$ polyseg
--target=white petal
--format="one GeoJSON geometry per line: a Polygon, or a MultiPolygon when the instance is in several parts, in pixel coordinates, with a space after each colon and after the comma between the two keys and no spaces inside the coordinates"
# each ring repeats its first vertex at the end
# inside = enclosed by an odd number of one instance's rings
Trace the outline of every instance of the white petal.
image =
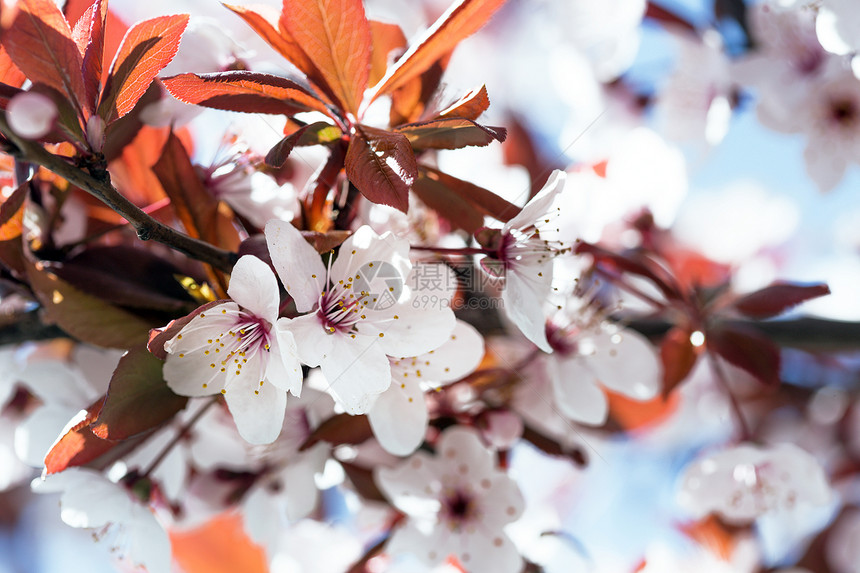
{"type": "Polygon", "coordinates": [[[457,552],[457,557],[469,571],[491,571],[495,573],[520,573],[523,569],[523,559],[516,547],[502,531],[489,531],[480,530],[470,535],[461,535],[462,539],[457,552]]]}
{"type": "Polygon", "coordinates": [[[397,310],[388,321],[364,321],[358,324],[359,331],[379,338],[379,343],[384,353],[395,358],[417,356],[436,349],[449,340],[456,323],[455,314],[448,308],[425,310],[412,308],[407,305],[397,305],[397,310]]]}
{"type": "Polygon", "coordinates": [[[491,478],[495,473],[495,466],[494,457],[484,445],[475,430],[462,426],[454,426],[444,431],[437,444],[437,453],[447,466],[458,467],[461,474],[473,483],[477,483],[481,480],[491,478]]]}
{"type": "Polygon", "coordinates": [[[40,467],[44,465],[44,459],[47,453],[59,437],[66,424],[79,410],[58,404],[47,403],[37,408],[23,423],[17,426],[15,430],[14,442],[16,455],[25,463],[34,467],[40,467]]]}
{"type": "Polygon", "coordinates": [[[245,255],[240,258],[233,268],[228,289],[228,294],[232,299],[255,315],[273,323],[277,320],[280,301],[279,289],[276,278],[268,265],[256,257],[249,255],[245,255]]]}
{"type": "Polygon", "coordinates": [[[329,384],[328,391],[344,408],[347,412],[354,415],[366,413],[372,404],[373,398],[389,387],[391,379],[389,361],[376,339],[370,337],[358,335],[354,339],[349,335],[337,333],[331,336],[333,340],[332,351],[320,365],[322,372],[329,384]]]}
{"type": "Polygon", "coordinates": [[[303,374],[294,335],[289,330],[276,328],[272,332],[276,335],[272,341],[267,368],[264,379],[282,390],[291,392],[296,397],[300,396],[303,379],[303,374]]]}
{"type": "Polygon", "coordinates": [[[413,455],[405,462],[394,468],[389,468],[378,466],[375,473],[375,480],[383,494],[400,510],[413,517],[424,517],[430,519],[434,518],[440,508],[439,496],[441,488],[439,477],[438,460],[423,451],[419,451],[413,455]]]}
{"type": "Polygon", "coordinates": [[[415,451],[423,441],[428,426],[428,412],[423,393],[416,379],[392,380],[391,386],[379,396],[368,413],[369,421],[375,436],[384,449],[394,455],[405,456],[415,451]]]}
{"type": "Polygon", "coordinates": [[[551,377],[556,400],[559,410],[567,417],[581,423],[595,425],[599,425],[605,422],[608,412],[608,403],[605,395],[598,385],[595,374],[585,366],[579,358],[560,360],[548,358],[549,363],[547,370],[551,377]]]}
{"type": "MultiPolygon", "coordinates": [[[[399,361],[398,367],[410,369],[408,371],[420,370],[421,378],[433,382],[444,383],[458,380],[474,371],[480,364],[484,356],[484,339],[475,328],[465,321],[457,320],[454,329],[446,342],[434,350],[412,359],[408,358],[399,361]]],[[[391,375],[394,379],[394,367],[391,375]]]]}
{"type": "Polygon", "coordinates": [[[482,521],[487,530],[501,532],[504,526],[518,519],[522,515],[525,508],[524,498],[516,482],[506,474],[499,472],[482,485],[484,496],[481,509],[482,521]]]}
{"type": "Polygon", "coordinates": [[[321,292],[325,287],[326,270],[318,253],[290,223],[272,219],[266,225],[265,236],[274,267],[287,291],[295,301],[296,307],[300,312],[308,312],[317,304],[321,292]]]}
{"type": "MultiPolygon", "coordinates": [[[[186,353],[182,352],[168,354],[164,366],[163,372],[164,378],[171,390],[179,395],[195,397],[215,394],[224,388],[226,380],[217,359],[213,359],[204,354],[204,350],[200,349],[195,351],[186,353]]],[[[214,336],[211,332],[208,336],[214,336]]]]}
{"type": "Polygon", "coordinates": [[[229,388],[225,395],[226,402],[235,422],[240,435],[248,442],[254,444],[267,444],[273,442],[279,435],[283,425],[287,399],[286,392],[269,383],[265,383],[257,388],[238,386],[229,388]]]}
{"type": "Polygon", "coordinates": [[[292,319],[284,318],[279,319],[276,327],[279,334],[284,330],[292,333],[297,349],[299,359],[305,364],[312,367],[320,365],[332,352],[333,335],[326,333],[316,314],[307,314],[292,319]]]}
{"type": "Polygon", "coordinates": [[[655,348],[640,334],[629,329],[614,333],[603,331],[594,337],[595,353],[581,358],[587,361],[588,366],[607,388],[638,400],[649,400],[655,397],[661,388],[662,367],[655,348]]]}
{"type": "Polygon", "coordinates": [[[558,193],[563,189],[566,178],[566,172],[559,170],[555,170],[550,176],[548,180],[540,192],[536,195],[525,205],[520,213],[505,224],[503,228],[506,230],[511,229],[517,229],[531,226],[537,221],[543,218],[552,205],[558,193]]]}
{"type": "MultiPolygon", "coordinates": [[[[317,469],[314,464],[301,462],[289,464],[281,473],[283,484],[283,494],[286,499],[286,517],[293,522],[308,516],[316,506],[319,496],[315,481],[315,474],[317,469]]],[[[319,444],[323,449],[327,446],[319,444]]],[[[311,460],[315,456],[310,456],[311,460]]]]}
{"type": "Polygon", "coordinates": [[[405,282],[411,270],[411,263],[409,259],[409,242],[395,236],[389,231],[380,236],[370,227],[365,225],[360,228],[341,245],[338,256],[331,268],[331,276],[334,281],[356,275],[363,266],[372,263],[383,262],[393,265],[405,282]]]}
{"type": "Polygon", "coordinates": [[[527,338],[545,352],[553,352],[546,338],[546,318],[544,314],[544,305],[551,290],[552,274],[551,269],[552,260],[546,265],[542,265],[543,271],[536,268],[525,267],[530,274],[526,277],[511,268],[507,272],[502,296],[505,312],[527,338]]]}
{"type": "Polygon", "coordinates": [[[426,565],[431,567],[445,561],[449,555],[456,554],[458,536],[452,534],[443,528],[439,527],[435,528],[431,531],[423,531],[410,521],[393,532],[390,542],[386,546],[386,552],[392,555],[413,555],[426,565]]]}
{"type": "Polygon", "coordinates": [[[135,505],[133,509],[134,516],[132,522],[128,526],[128,535],[130,542],[128,557],[134,565],[145,567],[147,573],[171,573],[171,544],[167,533],[159,523],[148,507],[135,505]]]}

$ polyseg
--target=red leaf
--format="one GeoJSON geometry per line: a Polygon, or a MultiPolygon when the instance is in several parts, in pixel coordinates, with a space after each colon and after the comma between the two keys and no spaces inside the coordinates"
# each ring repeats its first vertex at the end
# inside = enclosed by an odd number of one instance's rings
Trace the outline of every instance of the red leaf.
{"type": "Polygon", "coordinates": [[[301,127],[291,134],[279,141],[267,154],[265,160],[266,164],[277,169],[283,166],[292,150],[295,146],[307,146],[331,143],[340,139],[343,134],[339,128],[326,122],[316,122],[301,127]]]}
{"type": "Polygon", "coordinates": [[[446,188],[467,202],[484,215],[492,217],[499,221],[506,222],[520,212],[520,208],[512,204],[501,197],[484,188],[441,172],[430,167],[421,165],[422,176],[427,178],[446,188]]]}
{"type": "Polygon", "coordinates": [[[764,384],[772,388],[780,384],[780,356],[779,349],[767,338],[755,329],[737,324],[725,324],[709,329],[706,334],[706,343],[708,347],[730,363],[748,372],[764,384]]]}
{"type": "Polygon", "coordinates": [[[362,101],[369,77],[371,56],[371,32],[361,0],[283,0],[283,9],[280,22],[283,28],[317,67],[319,78],[313,70],[310,79],[330,93],[341,108],[355,115],[362,101]]]}
{"type": "Polygon", "coordinates": [[[373,434],[367,416],[361,415],[337,414],[321,423],[301,445],[300,451],[304,451],[323,441],[336,445],[348,444],[353,445],[359,444],[370,438],[373,434]]]}
{"type": "Polygon", "coordinates": [[[324,103],[300,85],[288,79],[272,75],[246,71],[235,71],[199,75],[190,73],[162,79],[162,83],[173,96],[186,103],[230,111],[253,113],[280,114],[290,116],[300,112],[315,110],[330,115],[324,103]]]}
{"type": "Polygon", "coordinates": [[[616,253],[580,240],[574,250],[576,254],[589,253],[597,262],[630,274],[637,275],[647,279],[660,289],[669,300],[676,300],[681,298],[675,289],[669,285],[667,281],[662,278],[659,271],[655,269],[656,265],[646,257],[632,253],[628,255],[616,253]]]}
{"type": "Polygon", "coordinates": [[[504,142],[507,133],[504,128],[482,126],[471,120],[455,117],[434,119],[429,121],[397,126],[394,131],[405,135],[414,149],[457,149],[468,146],[485,146],[494,141],[504,142]]]}
{"type": "Polygon", "coordinates": [[[378,82],[384,75],[388,67],[391,53],[405,48],[407,40],[399,25],[376,21],[370,21],[372,44],[371,65],[368,83],[372,85],[378,82]]]}
{"type": "Polygon", "coordinates": [[[224,300],[215,300],[207,303],[199,307],[186,316],[173,320],[164,327],[150,330],[147,345],[147,350],[156,357],[162,360],[166,360],[168,354],[164,349],[164,345],[170,340],[178,334],[180,330],[199,314],[217,305],[224,303],[224,300]]]}
{"type": "Polygon", "coordinates": [[[18,238],[22,235],[23,226],[24,206],[29,192],[30,186],[30,182],[26,182],[17,187],[9,196],[5,198],[0,206],[0,241],[5,241],[18,238]]]}
{"type": "Polygon", "coordinates": [[[99,95],[99,91],[103,69],[103,58],[105,42],[105,25],[108,12],[107,8],[108,4],[107,0],[96,0],[89,11],[81,17],[81,21],[89,15],[90,21],[88,31],[88,38],[83,57],[83,74],[87,96],[87,103],[94,112],[97,108],[99,95]]]}
{"type": "Polygon", "coordinates": [[[99,115],[106,123],[110,123],[128,113],[143,95],[158,73],[169,64],[177,52],[181,38],[189,19],[189,15],[172,15],[155,18],[138,23],[128,30],[114,58],[107,77],[98,108],[99,115]]]}
{"type": "Polygon", "coordinates": [[[661,343],[660,350],[660,355],[663,368],[663,396],[667,395],[689,375],[697,359],[697,352],[690,340],[690,330],[682,327],[674,327],[666,334],[661,343]]]}
{"type": "Polygon", "coordinates": [[[27,78],[12,61],[7,51],[4,46],[0,46],[0,83],[15,88],[19,88],[27,78]]]}
{"type": "Polygon", "coordinates": [[[436,61],[456,47],[458,43],[481,28],[498,9],[504,4],[506,0],[459,0],[452,5],[409,49],[388,71],[383,79],[374,87],[369,102],[379,96],[390,92],[429,69],[436,61]]]}
{"type": "Polygon", "coordinates": [[[260,5],[252,9],[246,7],[224,4],[224,6],[234,12],[253,28],[255,32],[280,54],[294,65],[309,78],[318,76],[319,72],[317,68],[295,41],[287,32],[279,28],[278,22],[280,15],[277,10],[269,6],[260,5]]]}
{"type": "Polygon", "coordinates": [[[347,177],[366,198],[373,202],[392,206],[404,212],[408,210],[408,193],[418,174],[418,166],[411,146],[405,136],[366,126],[355,125],[346,156],[345,165],[347,177]]]}
{"type": "Polygon", "coordinates": [[[438,114],[439,118],[457,117],[467,119],[476,120],[488,109],[490,102],[486,87],[482,85],[479,89],[471,91],[456,102],[438,114]]]}
{"type": "Polygon", "coordinates": [[[53,0],[20,0],[18,3],[19,11],[9,29],[3,31],[3,42],[10,57],[17,67],[34,83],[41,83],[57,90],[71,102],[77,114],[83,118],[83,104],[86,100],[86,92],[81,72],[82,64],[81,54],[72,38],[71,30],[67,21],[53,0]]]}
{"type": "Polygon", "coordinates": [[[88,408],[84,419],[74,426],[55,443],[44,459],[46,475],[50,475],[64,470],[70,467],[83,465],[96,459],[117,445],[117,443],[100,439],[92,433],[90,425],[99,415],[103,401],[101,397],[97,402],[88,408]]]}
{"type": "Polygon", "coordinates": [[[452,226],[462,229],[471,234],[484,225],[484,216],[474,205],[436,178],[428,176],[426,170],[420,169],[418,178],[413,186],[413,190],[419,199],[445,219],[450,222],[452,226]]]}
{"type": "Polygon", "coordinates": [[[442,77],[447,66],[447,57],[436,62],[426,71],[391,92],[391,109],[389,113],[389,123],[393,126],[415,122],[421,119],[427,107],[432,101],[440,86],[442,77]]]}
{"type": "Polygon", "coordinates": [[[806,301],[830,294],[830,290],[828,286],[822,283],[810,285],[804,285],[784,283],[777,283],[739,298],[730,306],[740,313],[751,318],[760,319],[773,317],[781,314],[791,308],[806,301]]]}
{"type": "Polygon", "coordinates": [[[148,352],[146,346],[142,344],[130,349],[120,360],[111,378],[107,393],[99,414],[92,424],[92,431],[97,437],[107,440],[124,440],[157,427],[168,420],[185,407],[188,398],[173,394],[162,377],[163,362],[148,352]]]}

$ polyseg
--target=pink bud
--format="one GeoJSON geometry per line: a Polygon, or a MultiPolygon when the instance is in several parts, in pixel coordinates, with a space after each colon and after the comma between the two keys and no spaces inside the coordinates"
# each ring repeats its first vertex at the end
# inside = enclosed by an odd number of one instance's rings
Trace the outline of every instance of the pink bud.
{"type": "Polygon", "coordinates": [[[29,139],[40,139],[50,132],[58,115],[57,108],[51,99],[44,95],[33,92],[23,92],[14,96],[9,103],[6,110],[8,123],[12,130],[20,136],[29,139]]]}
{"type": "Polygon", "coordinates": [[[98,153],[102,151],[105,141],[105,124],[102,118],[94,115],[89,118],[87,122],[86,129],[87,142],[92,150],[98,153]]]}
{"type": "Polygon", "coordinates": [[[519,439],[522,435],[523,431],[523,423],[519,416],[507,410],[485,411],[483,418],[482,430],[485,439],[493,446],[499,449],[504,450],[510,449],[519,439]]]}

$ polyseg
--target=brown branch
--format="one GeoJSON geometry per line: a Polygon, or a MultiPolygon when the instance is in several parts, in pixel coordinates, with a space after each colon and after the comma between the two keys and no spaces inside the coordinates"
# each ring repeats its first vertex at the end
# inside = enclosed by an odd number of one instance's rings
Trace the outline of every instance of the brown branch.
{"type": "Polygon", "coordinates": [[[147,214],[121,194],[109,181],[109,176],[105,171],[105,179],[99,179],[70,163],[68,159],[50,153],[38,143],[21,138],[10,129],[4,117],[0,113],[0,131],[16,148],[8,153],[24,161],[42,166],[97,198],[126,219],[135,229],[140,240],[154,240],[197,260],[210,265],[226,273],[230,273],[238,257],[235,253],[221,249],[203,241],[188,236],[156,220],[147,214]]]}

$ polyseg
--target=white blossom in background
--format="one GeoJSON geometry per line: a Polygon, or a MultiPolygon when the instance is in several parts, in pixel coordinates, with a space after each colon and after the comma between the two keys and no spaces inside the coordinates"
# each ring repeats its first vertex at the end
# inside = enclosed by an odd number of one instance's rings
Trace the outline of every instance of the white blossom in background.
{"type": "Polygon", "coordinates": [[[563,324],[558,323],[561,313],[547,325],[549,343],[555,352],[542,358],[546,366],[546,374],[551,381],[556,403],[562,414],[575,421],[592,425],[602,425],[608,416],[608,402],[602,386],[636,400],[645,401],[656,397],[661,388],[662,368],[656,350],[645,337],[634,331],[603,322],[593,322],[584,318],[563,324]]]}
{"type": "Polygon", "coordinates": [[[801,504],[822,505],[829,503],[833,494],[824,471],[812,455],[792,444],[782,444],[763,448],[748,444],[742,444],[706,457],[690,465],[684,473],[678,501],[699,518],[713,512],[730,522],[740,524],[747,523],[769,512],[790,511],[801,504]]]}
{"type": "Polygon", "coordinates": [[[296,355],[295,343],[290,332],[276,331],[280,300],[277,280],[268,265],[255,257],[247,255],[239,259],[232,272],[228,293],[232,300],[219,303],[198,314],[172,339],[164,345],[168,354],[164,368],[165,379],[172,390],[178,394],[188,396],[223,394],[240,434],[251,443],[269,443],[276,439],[282,428],[288,390],[295,396],[301,395],[302,371],[296,355]]]}
{"type": "Polygon", "coordinates": [[[121,483],[114,483],[99,472],[83,468],[72,468],[59,473],[34,480],[31,485],[34,491],[41,494],[60,493],[61,518],[68,526],[93,530],[95,540],[109,545],[119,558],[136,567],[143,567],[149,573],[171,573],[171,547],[168,535],[149,506],[142,501],[135,492],[121,483]]]}
{"type": "Polygon", "coordinates": [[[817,36],[823,47],[833,53],[840,55],[848,54],[860,50],[860,14],[857,9],[857,4],[852,0],[820,0],[818,7],[818,12],[816,20],[816,28],[817,36]]]}
{"type": "Polygon", "coordinates": [[[586,0],[555,0],[554,4],[561,19],[563,37],[574,45],[588,58],[599,80],[603,82],[610,82],[628,69],[633,62],[639,47],[640,37],[640,26],[646,7],[646,0],[607,0],[597,3],[586,0]]]}
{"type": "Polygon", "coordinates": [[[439,347],[448,339],[455,325],[454,314],[447,305],[426,308],[414,303],[417,292],[408,287],[412,264],[409,259],[409,243],[389,233],[378,235],[368,226],[362,226],[340,246],[339,256],[326,267],[317,252],[290,223],[273,220],[266,225],[265,235],[273,263],[287,291],[292,297],[299,312],[307,313],[293,319],[283,318],[278,321],[278,332],[292,333],[298,346],[298,356],[308,366],[319,366],[329,385],[329,392],[349,414],[365,414],[371,407],[374,397],[387,389],[392,381],[389,357],[417,356],[439,347]]]}
{"type": "Polygon", "coordinates": [[[20,136],[29,139],[39,139],[49,134],[53,127],[58,115],[57,107],[51,99],[40,93],[27,91],[19,93],[10,99],[5,111],[8,122],[12,130],[20,136]]]}
{"type": "Polygon", "coordinates": [[[856,573],[860,558],[860,513],[855,509],[847,511],[836,523],[827,539],[825,550],[826,559],[834,573],[856,573]]]}
{"type": "Polygon", "coordinates": [[[280,535],[280,544],[274,555],[270,567],[271,573],[342,573],[349,570],[350,566],[362,556],[362,544],[346,527],[334,524],[329,524],[310,519],[304,519],[287,529],[278,531],[280,535]]]}
{"type": "Polygon", "coordinates": [[[551,352],[544,330],[545,316],[544,307],[552,291],[554,257],[569,251],[569,247],[559,240],[559,214],[562,208],[557,205],[557,199],[563,188],[566,174],[557,170],[550,177],[540,192],[533,197],[517,215],[504,224],[498,235],[489,229],[490,237],[484,246],[491,250],[495,250],[495,254],[481,260],[481,267],[492,278],[505,276],[502,297],[505,313],[530,341],[546,352],[551,352]]]}
{"type": "Polygon", "coordinates": [[[389,358],[392,381],[390,387],[378,396],[368,412],[368,417],[375,436],[385,450],[395,455],[404,456],[414,452],[421,444],[427,431],[429,414],[424,392],[460,379],[473,371],[481,362],[484,352],[483,339],[476,329],[464,321],[458,320],[449,340],[436,349],[417,357],[389,358]]]}
{"type": "Polygon", "coordinates": [[[443,432],[436,446],[436,456],[419,451],[395,469],[379,468],[376,473],[376,480],[382,491],[395,507],[408,516],[407,522],[395,531],[385,550],[391,555],[412,554],[427,565],[440,564],[452,555],[469,571],[492,571],[496,573],[520,573],[524,563],[517,549],[504,532],[505,526],[518,518],[523,512],[523,498],[515,481],[495,466],[492,452],[486,449],[475,431],[457,425],[443,432]]]}
{"type": "Polygon", "coordinates": [[[732,113],[733,84],[730,71],[730,62],[723,50],[722,39],[716,31],[710,30],[704,32],[701,39],[678,33],[674,35],[680,49],[678,64],[666,84],[657,94],[655,109],[663,133],[670,139],[676,141],[704,141],[707,145],[714,146],[720,143],[727,133],[732,113]]]}

